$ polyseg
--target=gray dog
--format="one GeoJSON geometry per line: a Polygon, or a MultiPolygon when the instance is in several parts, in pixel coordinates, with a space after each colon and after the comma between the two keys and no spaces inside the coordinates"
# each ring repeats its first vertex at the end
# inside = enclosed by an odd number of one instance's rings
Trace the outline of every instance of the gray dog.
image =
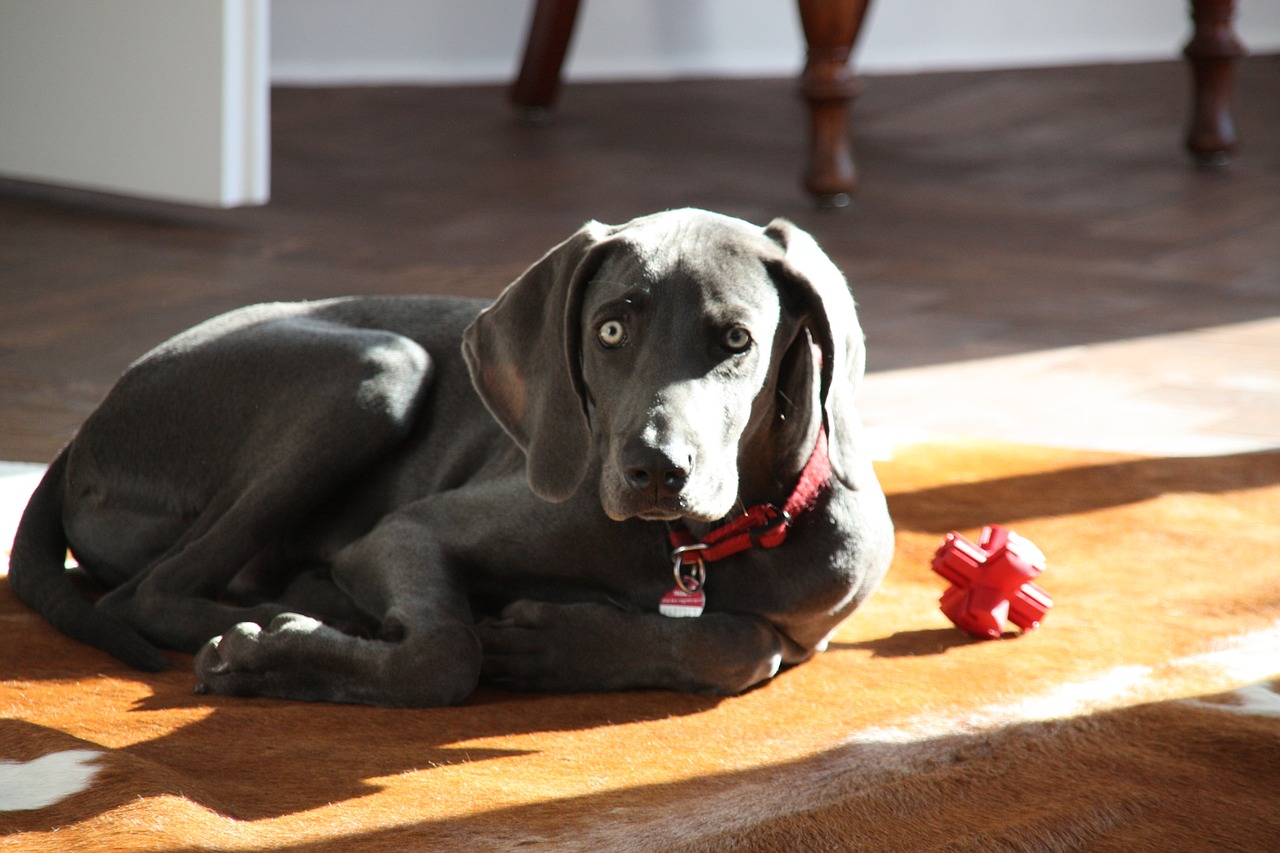
{"type": "Polygon", "coordinates": [[[208,321],[166,342],[133,364],[52,465],[27,506],[12,552],[10,582],[17,595],[67,634],[147,671],[169,665],[157,646],[195,653],[199,691],[398,706],[459,703],[483,680],[520,689],[563,691],[663,688],[723,694],[740,692],[813,655],[879,583],[892,553],[892,527],[860,434],[853,396],[865,366],[862,335],[844,279],[807,233],[780,219],[763,228],[701,210],[658,213],[617,227],[590,223],[528,269],[493,302],[424,297],[357,298],[246,307],[208,321]],[[86,572],[111,590],[90,605],[62,566],[68,545],[86,572]]]}

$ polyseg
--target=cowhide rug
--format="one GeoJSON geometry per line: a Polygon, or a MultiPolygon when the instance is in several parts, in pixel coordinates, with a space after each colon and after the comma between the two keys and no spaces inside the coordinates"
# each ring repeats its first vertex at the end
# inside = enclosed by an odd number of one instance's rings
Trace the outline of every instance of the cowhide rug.
{"type": "Polygon", "coordinates": [[[1280,453],[1200,458],[1149,459],[990,444],[908,446],[879,467],[899,530],[897,560],[879,594],[841,630],[826,653],[743,696],[719,699],[656,692],[548,697],[484,690],[461,708],[404,711],[195,696],[188,658],[163,675],[140,675],[58,635],[0,588],[0,850],[49,851],[405,851],[1084,850],[1119,851],[1280,850],[1280,523],[1280,453]],[[1042,547],[1049,567],[1039,580],[1056,601],[1040,629],[1003,640],[977,642],[950,626],[936,605],[945,583],[930,571],[930,557],[950,529],[973,537],[987,523],[1005,524],[1042,547]]]}

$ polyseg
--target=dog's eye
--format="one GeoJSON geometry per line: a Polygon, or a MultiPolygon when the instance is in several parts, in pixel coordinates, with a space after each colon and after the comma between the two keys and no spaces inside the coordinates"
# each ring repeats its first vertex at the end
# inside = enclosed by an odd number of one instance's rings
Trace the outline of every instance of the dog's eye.
{"type": "Polygon", "coordinates": [[[729,329],[725,334],[723,340],[724,347],[731,352],[736,353],[740,353],[746,351],[752,343],[752,339],[749,331],[741,326],[736,326],[729,329]]]}
{"type": "Polygon", "coordinates": [[[606,347],[611,348],[621,347],[627,340],[626,329],[622,322],[615,320],[608,320],[601,324],[597,332],[600,343],[606,347]]]}

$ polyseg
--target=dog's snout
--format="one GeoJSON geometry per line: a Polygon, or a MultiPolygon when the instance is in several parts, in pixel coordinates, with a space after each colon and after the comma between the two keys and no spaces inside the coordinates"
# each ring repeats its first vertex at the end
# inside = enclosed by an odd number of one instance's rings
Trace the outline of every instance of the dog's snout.
{"type": "Polygon", "coordinates": [[[624,472],[627,483],[635,490],[654,498],[668,497],[677,495],[684,489],[689,477],[688,466],[673,461],[667,454],[656,451],[645,453],[635,453],[629,465],[625,465],[624,472]]]}

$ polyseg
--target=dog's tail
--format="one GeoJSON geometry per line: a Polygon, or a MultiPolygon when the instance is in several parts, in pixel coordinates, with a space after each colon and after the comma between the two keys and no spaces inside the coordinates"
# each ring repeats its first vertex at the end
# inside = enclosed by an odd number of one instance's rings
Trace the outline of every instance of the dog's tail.
{"type": "Polygon", "coordinates": [[[93,606],[79,591],[65,569],[67,542],[62,521],[68,451],[64,449],[51,465],[33,494],[22,516],[14,541],[9,564],[9,584],[17,597],[42,615],[57,629],[68,636],[107,652],[135,669],[153,671],[165,670],[170,664],[164,655],[131,627],[113,615],[93,606]]]}

